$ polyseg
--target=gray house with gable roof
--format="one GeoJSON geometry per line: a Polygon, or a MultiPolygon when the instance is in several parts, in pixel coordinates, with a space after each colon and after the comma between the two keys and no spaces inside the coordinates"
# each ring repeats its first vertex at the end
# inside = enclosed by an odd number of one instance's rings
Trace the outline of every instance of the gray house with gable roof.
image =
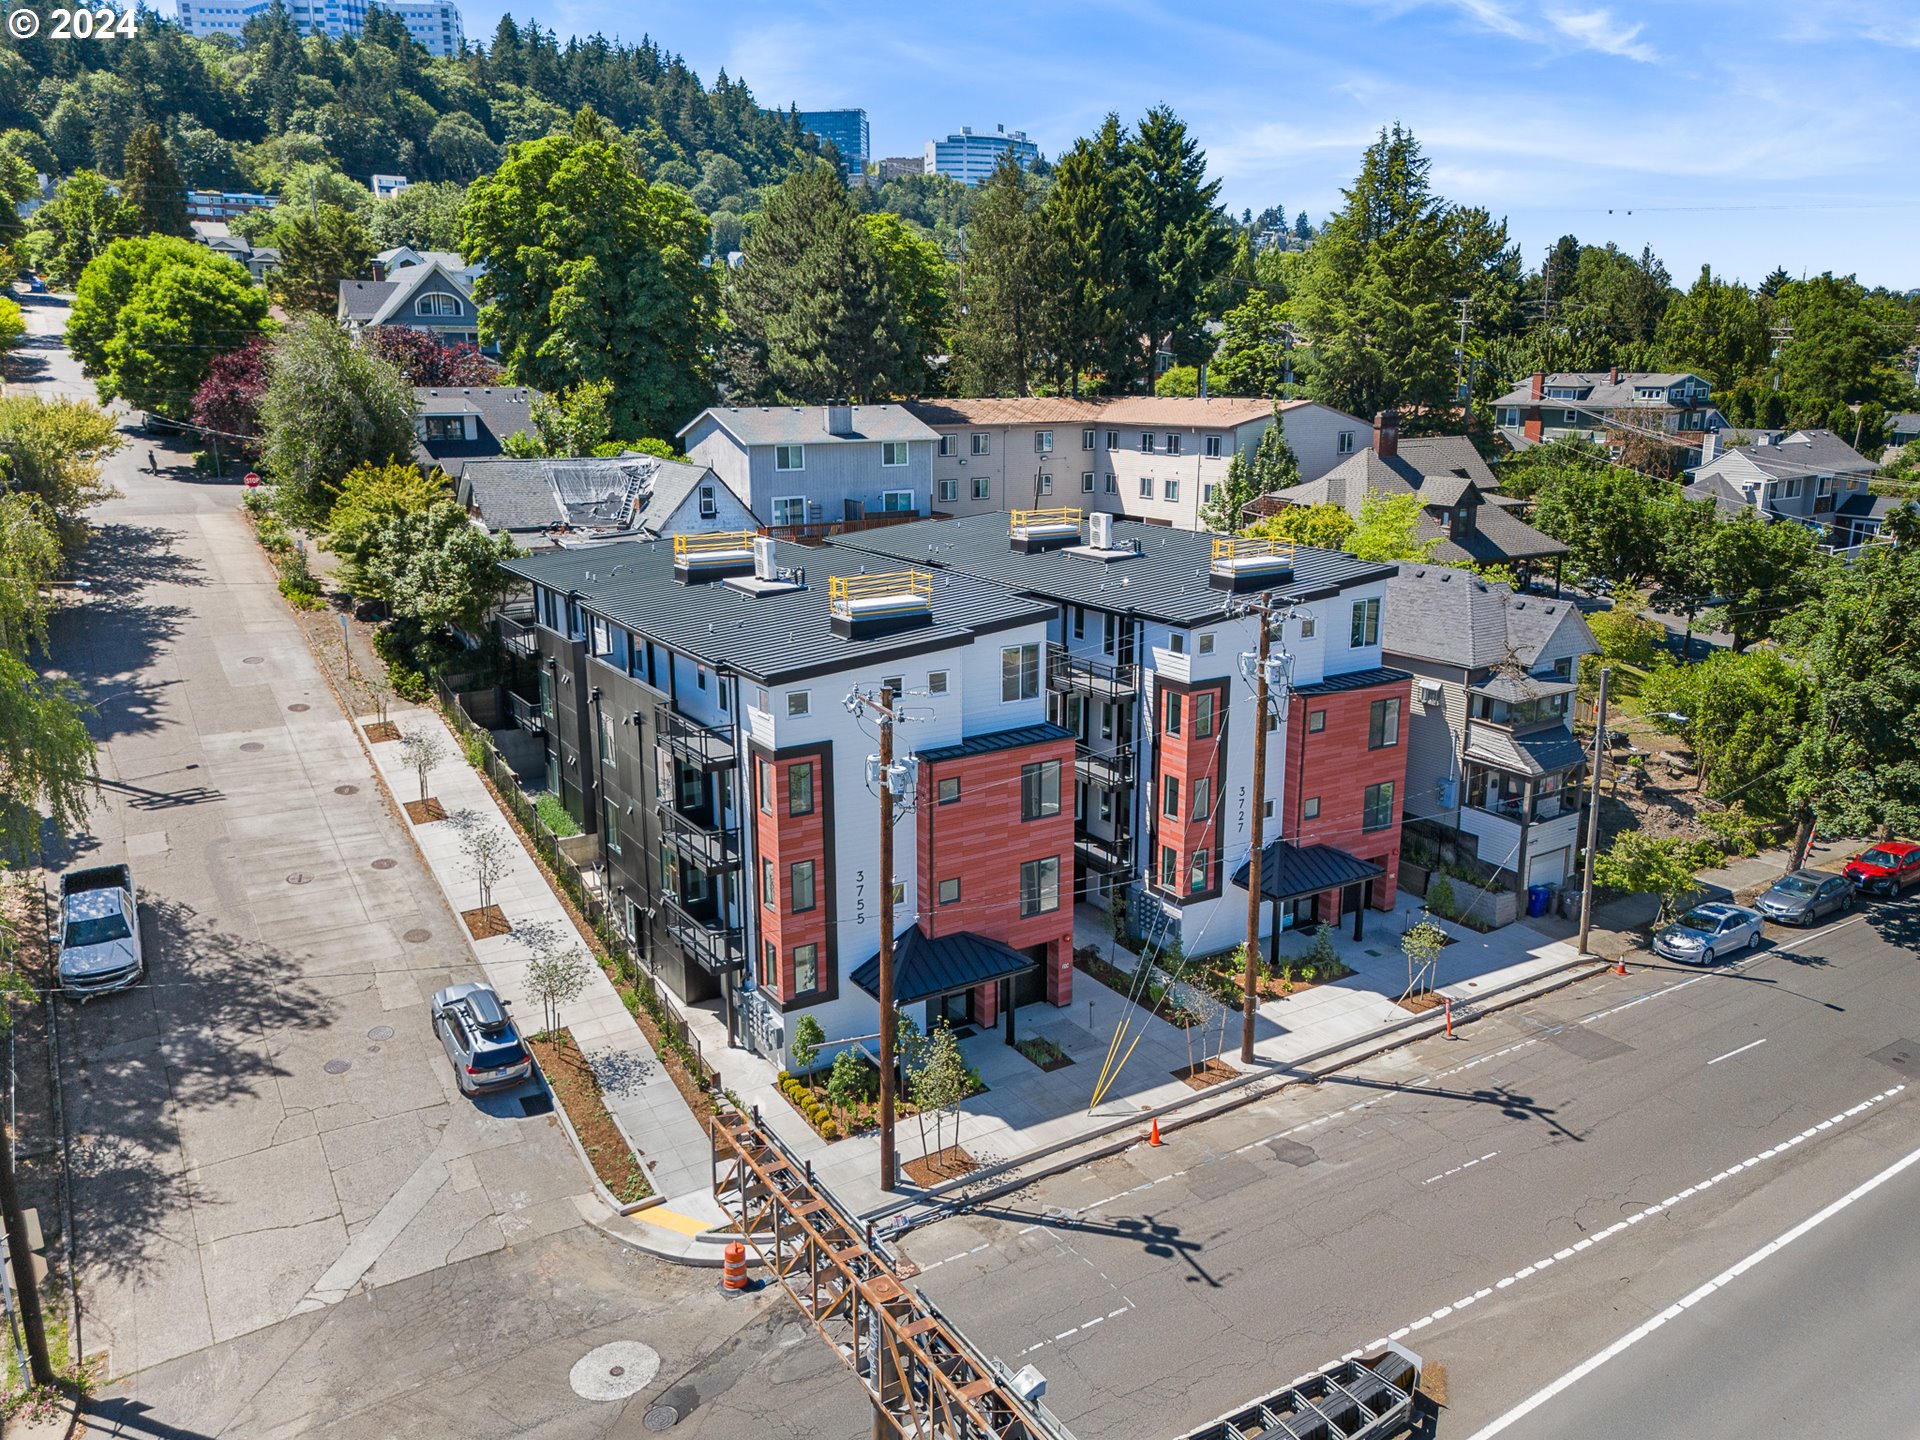
{"type": "Polygon", "coordinates": [[[677,435],[689,459],[708,466],[739,499],[777,533],[795,534],[797,527],[922,517],[930,513],[933,454],[939,435],[901,405],[832,405],[823,406],[711,407],[698,416],[677,435]]]}
{"type": "Polygon", "coordinates": [[[368,328],[394,326],[428,333],[446,343],[465,343],[479,346],[478,309],[469,280],[437,259],[404,267],[385,280],[340,280],[337,320],[355,335],[368,328]]]}

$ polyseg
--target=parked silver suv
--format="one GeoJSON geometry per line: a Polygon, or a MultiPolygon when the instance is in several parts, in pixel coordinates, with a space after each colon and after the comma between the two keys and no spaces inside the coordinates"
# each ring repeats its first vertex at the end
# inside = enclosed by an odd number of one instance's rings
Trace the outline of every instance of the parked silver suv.
{"type": "Polygon", "coordinates": [[[531,1074],[531,1060],[498,994],[489,986],[474,981],[450,986],[436,993],[432,1001],[432,1024],[454,1069],[460,1091],[469,1095],[522,1083],[531,1074]]]}

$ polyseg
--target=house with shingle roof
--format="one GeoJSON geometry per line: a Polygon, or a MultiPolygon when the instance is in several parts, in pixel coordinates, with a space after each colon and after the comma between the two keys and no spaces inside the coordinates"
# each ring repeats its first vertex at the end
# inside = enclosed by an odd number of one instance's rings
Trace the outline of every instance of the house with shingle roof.
{"type": "Polygon", "coordinates": [[[677,433],[689,459],[709,467],[746,507],[782,535],[819,534],[829,526],[905,520],[927,516],[930,509],[930,477],[937,434],[902,404],[857,405],[836,403],[824,406],[715,406],[703,411],[677,433]]]}
{"type": "Polygon", "coordinates": [[[394,326],[428,333],[445,342],[479,345],[478,312],[471,281],[436,258],[401,268],[387,278],[375,280],[344,279],[340,280],[336,319],[354,335],[373,327],[394,326]]]}
{"type": "Polygon", "coordinates": [[[1517,451],[1551,440],[1577,438],[1605,446],[1614,443],[1621,431],[1649,436],[1679,448],[1690,462],[1697,458],[1705,435],[1726,428],[1726,422],[1712,401],[1710,381],[1690,372],[1626,372],[1616,368],[1593,372],[1538,372],[1492,402],[1501,436],[1517,451]]]}
{"type": "Polygon", "coordinates": [[[490,533],[508,533],[526,550],[602,542],[617,538],[654,538],[759,528],[757,519],[705,465],[632,452],[610,457],[485,458],[467,461],[458,479],[456,499],[490,533]]]}
{"type": "Polygon", "coordinates": [[[534,431],[530,411],[541,393],[525,386],[461,386],[457,387],[414,387],[416,440],[415,459],[424,469],[435,465],[457,480],[468,461],[502,455],[506,441],[517,433],[534,431]]]}
{"type": "Polygon", "coordinates": [[[1711,438],[1704,462],[1693,469],[1685,493],[1689,499],[1712,499],[1723,516],[1731,517],[1747,510],[1768,519],[1793,521],[1821,531],[1837,546],[1859,545],[1879,530],[1887,512],[1899,502],[1892,497],[1871,495],[1869,485],[1878,468],[1831,429],[1809,429],[1789,432],[1762,430],[1731,432],[1711,438]]]}

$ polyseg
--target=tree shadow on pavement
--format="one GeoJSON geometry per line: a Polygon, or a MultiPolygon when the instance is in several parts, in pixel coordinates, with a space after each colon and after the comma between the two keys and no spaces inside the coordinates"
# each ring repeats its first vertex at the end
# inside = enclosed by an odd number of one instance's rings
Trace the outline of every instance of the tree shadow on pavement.
{"type": "MultiPolygon", "coordinates": [[[[83,1269],[136,1281],[158,1266],[181,1237],[165,1234],[168,1222],[181,1223],[189,1203],[207,1203],[189,1186],[185,1130],[210,1134],[209,1114],[274,1088],[291,1074],[274,1056],[286,1035],[326,1029],[337,1007],[300,976],[295,960],[274,948],[225,931],[184,902],[154,899],[143,904],[142,938],[148,954],[148,978],[138,989],[81,1006],[63,1004],[62,1026],[68,1063],[75,1077],[67,1092],[68,1123],[73,1137],[75,1233],[83,1269]]],[[[229,1151],[235,1154],[273,1141],[272,1129],[229,1151]]]]}
{"type": "Polygon", "coordinates": [[[1373,1080],[1353,1075],[1330,1075],[1322,1078],[1320,1084],[1346,1086],[1454,1101],[1497,1108],[1507,1118],[1523,1121],[1536,1118],[1558,1135],[1577,1142],[1584,1140],[1584,1136],[1567,1128],[1556,1119],[1557,1111],[1505,1086],[1490,1087],[1469,1091],[1373,1080]]]}
{"type": "Polygon", "coordinates": [[[85,1433],[100,1436],[124,1437],[128,1440],[184,1440],[214,1440],[206,1432],[179,1427],[154,1418],[150,1414],[152,1407],[143,1402],[126,1398],[87,1401],[84,1412],[88,1423],[85,1433]]]}

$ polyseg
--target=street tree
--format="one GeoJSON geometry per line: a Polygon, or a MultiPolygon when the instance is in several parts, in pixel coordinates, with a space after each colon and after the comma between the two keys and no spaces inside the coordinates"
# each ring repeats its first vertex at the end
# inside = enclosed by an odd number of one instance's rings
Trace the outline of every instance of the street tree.
{"type": "Polygon", "coordinates": [[[214,358],[192,401],[191,414],[195,423],[226,437],[250,452],[256,451],[261,433],[260,408],[267,387],[267,362],[271,341],[260,335],[236,350],[229,351],[214,358]]]}
{"type": "Polygon", "coordinates": [[[471,634],[478,631],[486,614],[508,593],[515,581],[500,568],[501,562],[518,554],[510,536],[486,534],[472,524],[461,506],[447,499],[421,510],[394,515],[376,531],[364,566],[372,591],[386,600],[397,618],[408,621],[429,635],[454,627],[471,634]]]}
{"type": "Polygon", "coordinates": [[[64,565],[55,516],[43,500],[30,493],[0,491],[0,651],[24,652],[45,646],[52,583],[64,565]]]}
{"type": "Polygon", "coordinates": [[[953,1147],[958,1148],[960,1108],[970,1089],[970,1082],[963,1056],[951,1026],[941,1023],[927,1038],[925,1053],[913,1073],[911,1094],[915,1105],[924,1114],[932,1114],[935,1118],[934,1155],[943,1154],[946,1148],[942,1143],[944,1120],[950,1116],[953,1121],[953,1147]]]}
{"type": "Polygon", "coordinates": [[[102,476],[106,460],[125,443],[113,416],[88,400],[48,399],[36,394],[0,395],[0,460],[7,489],[39,498],[50,511],[65,555],[72,556],[87,536],[87,509],[119,493],[102,476]]]}
{"type": "Polygon", "coordinates": [[[374,254],[374,244],[361,216],[335,204],[292,208],[277,224],[272,235],[281,260],[269,281],[282,305],[291,312],[333,316],[339,305],[339,281],[364,277],[374,254]]]}
{"type": "Polygon", "coordinates": [[[528,992],[542,1007],[543,1031],[548,1037],[557,1040],[560,1027],[560,1011],[583,993],[591,973],[590,963],[579,946],[560,947],[556,940],[550,940],[537,950],[525,971],[524,983],[528,992]]]}
{"type": "Polygon", "coordinates": [[[69,680],[42,675],[15,650],[0,650],[0,855],[13,865],[28,864],[40,854],[47,831],[65,837],[83,826],[96,785],[96,747],[84,721],[89,709],[81,688],[69,680]]]}
{"type": "Polygon", "coordinates": [[[276,340],[268,360],[266,390],[259,407],[263,434],[262,460],[276,487],[276,501],[290,519],[317,522],[329,513],[344,477],[358,466],[402,462],[412,454],[415,442],[413,389],[393,365],[358,347],[332,320],[315,316],[302,318],[276,340]]]}
{"type": "Polygon", "coordinates": [[[124,151],[124,176],[120,190],[135,218],[138,232],[186,238],[191,235],[186,206],[186,186],[160,125],[148,124],[131,132],[124,151]]]}
{"type": "Polygon", "coordinates": [[[1662,923],[1700,889],[1686,842],[1676,837],[1655,838],[1637,830],[1625,830],[1615,836],[1607,848],[1594,856],[1594,878],[1598,885],[1627,893],[1658,895],[1660,902],[1656,923],[1662,923]]]}
{"type": "Polygon", "coordinates": [[[1421,920],[1403,932],[1401,947],[1408,964],[1408,983],[1402,999],[1430,992],[1433,988],[1438,958],[1448,941],[1446,933],[1432,921],[1421,920]]]}
{"type": "Polygon", "coordinates": [[[1567,563],[1576,574],[1633,586],[1654,579],[1660,572],[1664,547],[1662,523],[1674,492],[1668,483],[1596,459],[1584,450],[1568,450],[1563,463],[1549,469],[1537,493],[1533,521],[1541,530],[1568,545],[1567,563]]]}
{"type": "Polygon", "coordinates": [[[446,749],[431,731],[409,731],[400,736],[405,762],[416,778],[419,789],[419,799],[423,804],[429,800],[429,780],[431,774],[446,757],[446,749]]]}
{"type": "Polygon", "coordinates": [[[514,853],[519,847],[518,841],[501,827],[482,822],[467,826],[461,834],[461,847],[467,874],[475,883],[478,895],[478,908],[484,909],[491,905],[492,886],[507,875],[511,867],[514,853]]]}
{"type": "Polygon", "coordinates": [[[446,474],[436,468],[426,473],[412,463],[392,463],[383,465],[362,464],[347,474],[325,520],[324,545],[341,559],[340,583],[350,594],[377,599],[392,598],[377,592],[377,581],[369,567],[385,526],[397,516],[417,513],[453,498],[446,474]]]}
{"type": "Polygon", "coordinates": [[[135,234],[139,217],[98,171],[82,169],[59,182],[51,199],[32,215],[30,230],[45,236],[39,251],[48,280],[58,288],[72,288],[88,265],[115,240],[135,234]]]}

